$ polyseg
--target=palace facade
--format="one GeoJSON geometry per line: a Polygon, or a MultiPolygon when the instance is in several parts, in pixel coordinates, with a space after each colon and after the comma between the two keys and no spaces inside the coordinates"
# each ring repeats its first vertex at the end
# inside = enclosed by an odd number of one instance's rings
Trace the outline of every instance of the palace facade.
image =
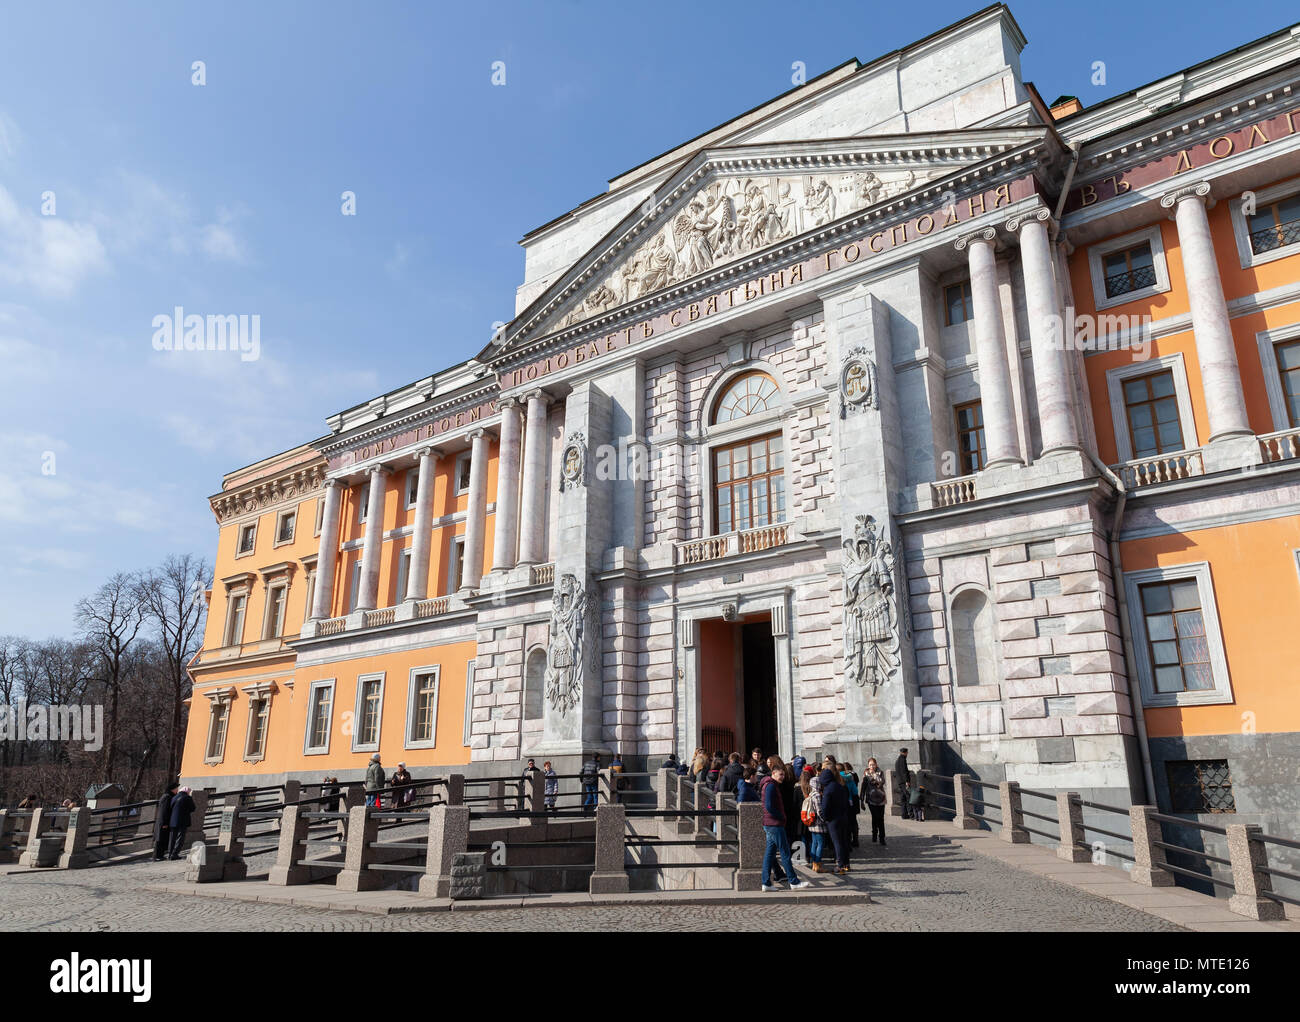
{"type": "Polygon", "coordinates": [[[211,503],[221,529],[205,641],[196,661],[184,773],[188,782],[223,786],[361,774],[373,750],[422,774],[453,766],[490,774],[532,755],[568,766],[593,748],[652,765],[700,746],[893,759],[901,743],[937,768],[1183,813],[1239,811],[1274,833],[1295,832],[1300,719],[1300,25],[1089,107],[1068,96],[1048,105],[1019,71],[1025,37],[1001,4],[870,63],[848,62],[611,180],[607,191],[528,234],[516,316],[477,357],[332,415],[326,435],[227,476],[211,503]]]}

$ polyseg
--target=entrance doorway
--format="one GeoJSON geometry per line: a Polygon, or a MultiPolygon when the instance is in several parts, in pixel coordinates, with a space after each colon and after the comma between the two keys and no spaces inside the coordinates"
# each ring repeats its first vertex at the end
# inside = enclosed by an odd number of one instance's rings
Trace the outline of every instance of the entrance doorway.
{"type": "Polygon", "coordinates": [[[698,740],[708,753],[738,751],[746,760],[750,749],[758,747],[768,754],[780,752],[777,712],[775,648],[769,613],[764,612],[733,622],[711,619],[700,621],[701,732],[698,740]]]}

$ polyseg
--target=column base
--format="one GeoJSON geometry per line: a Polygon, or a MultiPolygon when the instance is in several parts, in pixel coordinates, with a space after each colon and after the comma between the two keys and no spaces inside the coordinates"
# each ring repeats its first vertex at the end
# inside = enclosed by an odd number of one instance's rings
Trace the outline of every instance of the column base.
{"type": "Polygon", "coordinates": [[[622,873],[593,874],[590,881],[589,894],[625,894],[630,892],[629,881],[626,872],[622,873]]]}
{"type": "Polygon", "coordinates": [[[1027,831],[1019,829],[1008,828],[1004,826],[999,835],[1002,840],[1008,843],[1017,844],[1030,843],[1031,836],[1027,831]]]}
{"type": "Polygon", "coordinates": [[[744,870],[736,869],[733,878],[733,890],[740,892],[752,892],[761,890],[761,870],[744,870]]]}
{"type": "Polygon", "coordinates": [[[1263,459],[1257,437],[1253,434],[1232,433],[1213,437],[1201,450],[1203,464],[1206,475],[1217,472],[1252,468],[1262,463],[1263,459]]]}

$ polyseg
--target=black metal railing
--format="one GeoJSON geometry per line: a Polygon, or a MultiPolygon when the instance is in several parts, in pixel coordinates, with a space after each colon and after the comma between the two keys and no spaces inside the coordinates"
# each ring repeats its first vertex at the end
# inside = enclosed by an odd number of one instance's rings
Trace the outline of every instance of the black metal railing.
{"type": "Polygon", "coordinates": [[[1113,298],[1156,285],[1156,276],[1154,267],[1135,267],[1133,269],[1105,277],[1105,290],[1108,298],[1113,298]]]}
{"type": "Polygon", "coordinates": [[[1300,217],[1254,231],[1249,234],[1253,254],[1263,254],[1293,244],[1300,243],[1300,217]]]}

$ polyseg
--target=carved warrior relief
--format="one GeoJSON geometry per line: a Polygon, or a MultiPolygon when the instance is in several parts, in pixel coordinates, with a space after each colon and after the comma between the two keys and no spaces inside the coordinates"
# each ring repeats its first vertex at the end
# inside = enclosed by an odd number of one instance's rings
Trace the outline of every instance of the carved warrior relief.
{"type": "Polygon", "coordinates": [[[557,580],[554,591],[549,633],[545,687],[546,698],[562,717],[579,702],[582,683],[582,666],[587,644],[585,631],[588,594],[574,574],[566,573],[557,580]]]}
{"type": "Polygon", "coordinates": [[[847,411],[869,408],[875,409],[879,406],[874,363],[866,349],[859,347],[851,350],[844,359],[840,379],[840,417],[845,418],[847,411]]]}
{"type": "Polygon", "coordinates": [[[828,223],[841,216],[900,195],[944,173],[940,170],[908,170],[880,173],[865,171],[837,174],[784,177],[732,177],[713,180],[701,188],[625,260],[595,286],[546,333],[554,333],[609,310],[828,223]]]}
{"type": "Polygon", "coordinates": [[[897,601],[895,597],[895,563],[891,543],[876,535],[874,517],[860,514],[856,519],[854,536],[843,543],[844,627],[845,677],[860,687],[870,684],[873,696],[883,683],[897,672],[900,663],[897,601]]]}

